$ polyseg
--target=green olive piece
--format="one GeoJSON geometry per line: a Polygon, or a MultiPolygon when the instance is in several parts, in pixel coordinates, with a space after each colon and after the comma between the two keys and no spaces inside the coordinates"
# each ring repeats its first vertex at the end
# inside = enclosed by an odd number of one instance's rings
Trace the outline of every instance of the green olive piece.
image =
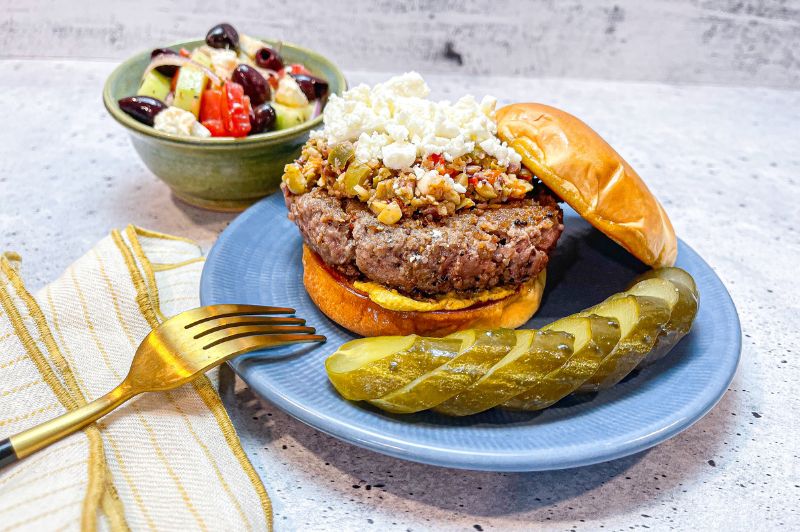
{"type": "Polygon", "coordinates": [[[484,375],[494,364],[505,356],[516,345],[517,337],[515,331],[508,329],[499,329],[491,331],[472,329],[455,333],[444,338],[461,340],[463,342],[457,356],[433,370],[419,377],[411,383],[388,394],[380,399],[369,401],[374,405],[384,410],[396,413],[413,413],[435,407],[465,389],[484,375]]]}
{"type": "Polygon", "coordinates": [[[334,145],[331,149],[327,159],[329,164],[333,167],[335,171],[340,172],[345,169],[348,162],[353,159],[355,154],[353,145],[349,142],[342,142],[334,145]]]}
{"type": "Polygon", "coordinates": [[[290,164],[285,167],[285,172],[283,176],[283,180],[291,192],[297,195],[304,194],[307,190],[308,185],[306,179],[298,165],[294,164],[290,164]]]}
{"type": "Polygon", "coordinates": [[[358,195],[355,187],[359,185],[363,186],[370,179],[371,170],[369,166],[357,163],[353,163],[348,166],[343,176],[343,182],[347,196],[354,197],[358,195]]]}
{"type": "Polygon", "coordinates": [[[503,406],[514,409],[525,410],[538,410],[546,408],[578,389],[584,382],[594,375],[601,363],[613,350],[620,338],[620,325],[615,319],[593,315],[583,317],[567,317],[546,326],[545,330],[561,331],[574,337],[573,354],[565,364],[546,375],[538,384],[505,402],[503,406]]]}
{"type": "Polygon", "coordinates": [[[527,331],[521,330],[516,332],[518,336],[518,342],[510,352],[487,371],[481,378],[458,394],[437,406],[434,410],[447,415],[460,416],[475,414],[494,407],[533,387],[538,387],[543,378],[557,368],[561,367],[573,354],[573,336],[565,332],[555,330],[543,331],[527,331]],[[520,341],[521,335],[532,336],[533,340],[520,341]]]}
{"type": "Polygon", "coordinates": [[[326,359],[326,370],[331,383],[342,396],[349,400],[366,400],[379,398],[411,382],[418,377],[431,371],[452,359],[458,354],[462,340],[449,338],[428,338],[412,335],[410,336],[391,336],[357,339],[342,345],[336,352],[326,359]]]}
{"type": "Polygon", "coordinates": [[[588,310],[578,314],[578,316],[586,316],[593,314],[614,319],[620,324],[620,339],[613,351],[603,360],[594,375],[579,388],[580,391],[595,391],[611,387],[628,375],[649,353],[663,327],[670,319],[670,309],[663,299],[645,296],[627,295],[623,297],[611,298],[588,310]]]}

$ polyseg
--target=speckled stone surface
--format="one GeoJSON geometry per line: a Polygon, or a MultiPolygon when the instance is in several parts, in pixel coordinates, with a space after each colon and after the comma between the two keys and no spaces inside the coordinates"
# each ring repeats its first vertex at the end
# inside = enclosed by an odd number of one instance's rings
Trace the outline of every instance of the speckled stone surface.
{"type": "MultiPolygon", "coordinates": [[[[709,415],[681,435],[649,451],[610,463],[559,472],[520,474],[496,474],[448,470],[400,461],[347,445],[307,427],[253,396],[241,381],[226,385],[225,399],[248,453],[262,475],[274,503],[278,529],[387,530],[504,530],[542,528],[557,530],[627,530],[631,528],[736,530],[800,528],[800,400],[796,391],[800,376],[797,347],[800,292],[793,282],[800,251],[800,92],[771,90],[560,80],[448,77],[427,77],[437,97],[455,98],[462,93],[493,93],[505,101],[534,100],[552,103],[580,116],[609,140],[640,172],[665,205],[680,236],[706,258],[728,287],[740,312],[744,336],[742,362],[729,392],[709,415]]],[[[208,248],[233,216],[205,212],[181,204],[140,164],[123,130],[104,112],[99,93],[111,63],[0,60],[0,211],[0,248],[23,254],[23,273],[33,289],[44,285],[112,228],[131,223],[196,239],[208,248]]],[[[386,74],[349,72],[350,82],[382,80],[386,74]]]]}

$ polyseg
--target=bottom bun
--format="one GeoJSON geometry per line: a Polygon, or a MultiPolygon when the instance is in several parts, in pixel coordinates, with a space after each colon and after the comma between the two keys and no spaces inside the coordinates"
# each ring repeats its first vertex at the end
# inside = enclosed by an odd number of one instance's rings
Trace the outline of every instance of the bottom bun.
{"type": "Polygon", "coordinates": [[[468,328],[516,328],[527,322],[539,308],[547,274],[543,270],[536,278],[523,284],[516,293],[503,299],[479,304],[459,310],[421,312],[417,311],[395,311],[384,308],[375,303],[365,294],[355,289],[345,277],[329,268],[317,254],[304,245],[303,250],[304,284],[311,298],[321,311],[344,328],[363,336],[404,335],[415,334],[431,336],[442,336],[468,328]]]}

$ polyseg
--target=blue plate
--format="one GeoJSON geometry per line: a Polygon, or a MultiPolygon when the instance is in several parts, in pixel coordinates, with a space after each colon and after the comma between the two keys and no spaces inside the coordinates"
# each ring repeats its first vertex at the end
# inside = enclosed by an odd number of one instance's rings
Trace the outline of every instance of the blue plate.
{"type": "MultiPolygon", "coordinates": [[[[308,297],[302,283],[301,238],[296,227],[287,219],[282,197],[278,193],[249,208],[224,231],[208,256],[201,282],[201,304],[239,303],[290,306],[328,339],[328,343],[310,347],[295,347],[239,357],[230,364],[254,391],[298,419],[326,433],[359,446],[404,459],[454,468],[497,471],[527,471],[569,468],[615,459],[647,449],[679,433],[706,414],[722,396],[735,373],[741,350],[741,332],[736,310],[726,289],[710,267],[689,247],[680,241],[678,265],[693,274],[701,295],[700,310],[691,333],[664,359],[626,379],[611,390],[589,396],[570,397],[539,413],[515,412],[497,409],[467,418],[451,418],[428,412],[403,416],[388,414],[361,403],[352,403],[342,399],[330,385],[324,369],[325,358],[354,336],[323,315],[308,297]]],[[[645,267],[568,208],[564,211],[566,228],[548,270],[547,287],[540,311],[527,325],[534,328],[587,307],[624,288],[645,267]]]]}

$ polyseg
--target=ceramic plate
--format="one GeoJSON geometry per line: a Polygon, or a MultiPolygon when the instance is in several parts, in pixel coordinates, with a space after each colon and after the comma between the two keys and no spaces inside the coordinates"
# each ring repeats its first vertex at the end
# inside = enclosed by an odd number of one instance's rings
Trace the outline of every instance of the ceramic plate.
{"type": "MultiPolygon", "coordinates": [[[[498,409],[466,418],[451,418],[428,412],[404,416],[387,414],[364,404],[344,401],[331,386],[324,371],[324,358],[354,336],[320,313],[305,292],[302,282],[301,239],[297,228],[287,219],[282,197],[278,193],[249,208],[224,231],[210,253],[201,280],[202,304],[243,303],[292,307],[329,340],[324,345],[287,348],[243,356],[230,364],[254,391],[298,419],[326,433],[359,446],[404,459],[454,468],[499,471],[526,471],[569,468],[615,459],[647,449],[679,433],[706,414],[722,396],[736,371],[741,347],[741,332],[736,310],[723,284],[700,256],[681,241],[677,265],[693,274],[700,292],[700,310],[693,329],[665,359],[630,376],[611,390],[589,396],[571,397],[539,413],[512,412],[498,409]]],[[[526,326],[534,328],[587,307],[622,289],[645,267],[566,207],[565,230],[548,270],[547,287],[540,311],[526,326]]]]}

